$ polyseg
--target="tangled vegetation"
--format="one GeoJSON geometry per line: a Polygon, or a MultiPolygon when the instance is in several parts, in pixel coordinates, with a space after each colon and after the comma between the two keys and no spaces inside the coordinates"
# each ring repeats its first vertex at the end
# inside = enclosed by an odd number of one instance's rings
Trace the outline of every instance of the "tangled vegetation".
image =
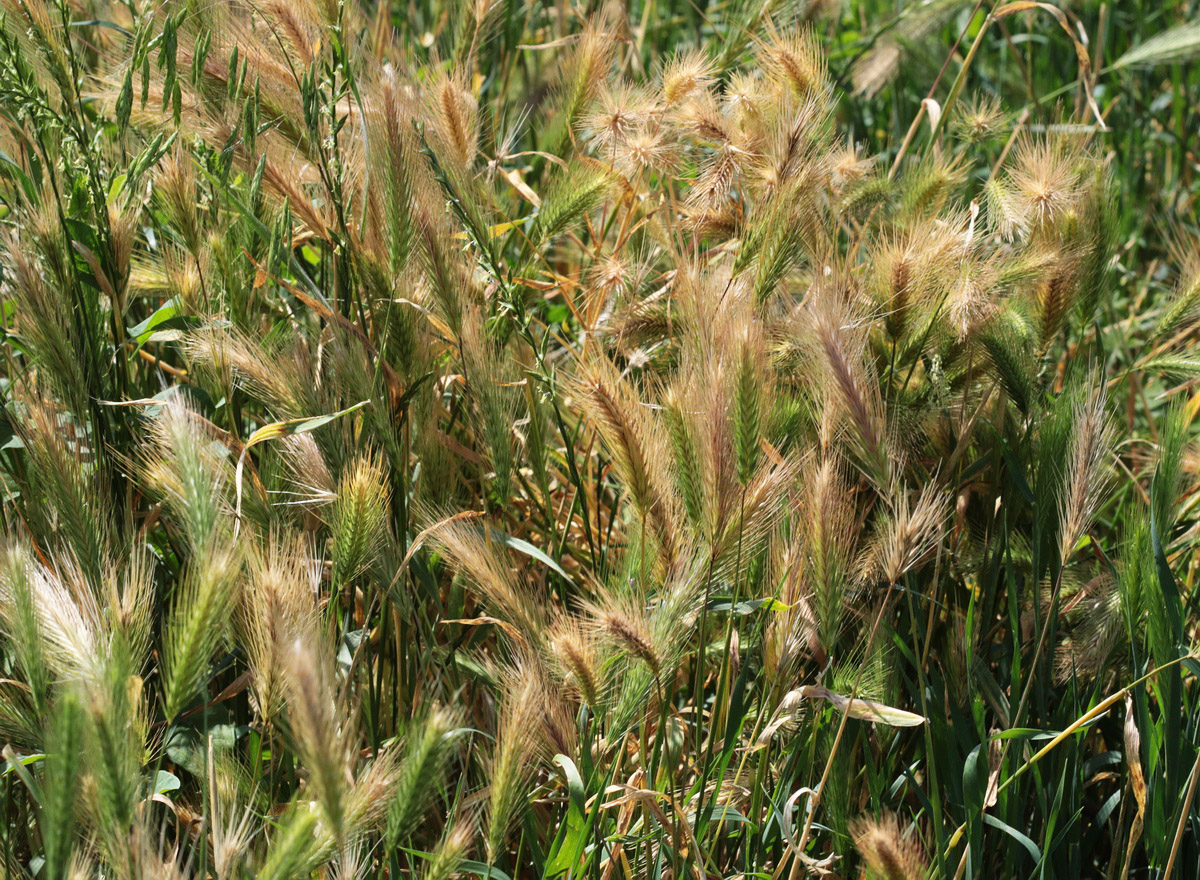
{"type": "Polygon", "coordinates": [[[0,544],[0,876],[39,878],[576,878],[1200,877],[1195,416],[1200,269],[1194,226],[1198,73],[1184,64],[1200,47],[1188,6],[837,2],[615,3],[586,9],[524,0],[477,0],[409,6],[341,0],[3,1],[0,35],[3,540],[0,544]]]}

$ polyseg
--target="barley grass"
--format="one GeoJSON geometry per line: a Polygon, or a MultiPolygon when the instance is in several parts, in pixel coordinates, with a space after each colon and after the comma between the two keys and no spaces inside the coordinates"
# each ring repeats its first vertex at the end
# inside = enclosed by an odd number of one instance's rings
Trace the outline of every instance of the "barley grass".
{"type": "Polygon", "coordinates": [[[551,4],[520,0],[395,4],[337,0],[140,4],[91,0],[11,0],[0,5],[0,480],[0,876],[65,878],[626,879],[1200,876],[1200,712],[1196,704],[1198,280],[1194,10],[1186,3],[1057,4],[857,1],[551,4]]]}

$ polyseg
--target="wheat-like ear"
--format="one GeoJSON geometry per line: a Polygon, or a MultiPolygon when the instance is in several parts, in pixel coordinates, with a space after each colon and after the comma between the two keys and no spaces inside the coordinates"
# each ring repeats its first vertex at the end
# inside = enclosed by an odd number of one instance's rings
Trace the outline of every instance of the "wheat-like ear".
{"type": "Polygon", "coordinates": [[[766,360],[766,350],[756,324],[747,322],[745,335],[737,346],[733,422],[733,432],[738,482],[745,488],[756,471],[761,454],[760,444],[767,401],[772,397],[766,360]]]}
{"type": "Polygon", "coordinates": [[[1125,637],[1125,609],[1114,578],[1106,573],[1094,577],[1073,592],[1063,603],[1063,614],[1074,622],[1069,634],[1057,647],[1055,658],[1055,680],[1063,684],[1079,679],[1091,681],[1099,678],[1118,661],[1125,637]]]}
{"type": "Polygon", "coordinates": [[[458,175],[466,175],[473,163],[477,148],[479,122],[477,101],[460,78],[442,73],[426,89],[427,112],[425,118],[432,123],[431,133],[434,137],[439,158],[444,162],[452,162],[458,175]]]}
{"type": "Polygon", "coordinates": [[[85,376],[86,363],[82,360],[88,341],[78,338],[75,325],[68,320],[73,308],[66,295],[67,291],[58,285],[38,263],[28,241],[13,235],[4,242],[4,253],[7,267],[6,278],[14,306],[15,327],[39,369],[38,376],[47,388],[53,390],[57,399],[66,403],[77,418],[83,418],[87,410],[88,383],[85,376]]]}
{"type": "Polygon", "coordinates": [[[1002,312],[986,325],[977,337],[991,366],[999,385],[1022,414],[1028,414],[1037,394],[1036,375],[1036,360],[1032,341],[1011,314],[1002,312]]]}
{"type": "Polygon", "coordinates": [[[923,880],[928,869],[927,861],[915,832],[906,833],[901,826],[899,819],[891,814],[878,819],[862,817],[854,821],[851,826],[851,832],[856,846],[873,874],[883,880],[923,880]]]}
{"type": "Polygon", "coordinates": [[[0,614],[10,639],[19,645],[17,656],[27,677],[35,703],[43,712],[48,709],[49,686],[54,679],[95,681],[101,674],[108,647],[103,630],[100,608],[86,578],[69,557],[63,557],[53,569],[34,560],[25,548],[11,543],[5,552],[4,569],[0,573],[0,614]]]}
{"type": "Polygon", "coordinates": [[[167,222],[179,235],[189,253],[195,256],[201,252],[202,223],[199,214],[197,184],[191,157],[179,149],[167,155],[158,166],[153,189],[154,196],[167,222]]]}
{"type": "Polygon", "coordinates": [[[329,517],[332,540],[333,582],[336,588],[342,588],[376,561],[375,556],[387,537],[388,511],[388,489],[382,461],[372,457],[360,457],[351,464],[339,482],[336,501],[331,505],[329,517]]]}
{"type": "Polygon", "coordinates": [[[384,839],[389,850],[403,843],[412,832],[433,801],[452,754],[452,735],[462,722],[456,712],[444,707],[437,707],[425,717],[413,723],[407,734],[396,781],[387,808],[386,826],[384,839]]]}
{"type": "Polygon", "coordinates": [[[111,551],[112,525],[108,500],[103,493],[105,474],[90,435],[84,425],[47,401],[21,400],[20,432],[31,467],[31,478],[42,499],[42,505],[32,506],[27,515],[36,524],[39,538],[50,546],[64,549],[74,558],[90,578],[98,580],[107,563],[111,551]]]}
{"type": "Polygon", "coordinates": [[[469,819],[460,819],[448,826],[432,856],[421,875],[421,880],[449,880],[459,872],[459,867],[466,856],[477,835],[473,822],[469,819]]]}
{"type": "Polygon", "coordinates": [[[1200,22],[1193,21],[1170,28],[1155,35],[1127,51],[1113,63],[1112,68],[1149,66],[1189,60],[1200,54],[1200,22]]]}
{"type": "Polygon", "coordinates": [[[949,512],[949,498],[943,489],[935,483],[929,483],[913,501],[905,489],[896,486],[890,493],[890,510],[878,533],[870,554],[865,559],[864,577],[874,579],[879,578],[892,585],[898,583],[900,578],[920,565],[935,551],[943,536],[949,512]]]}
{"type": "Polygon", "coordinates": [[[688,100],[706,92],[714,79],[714,67],[703,51],[693,50],[675,55],[664,66],[661,73],[662,98],[666,106],[671,109],[680,108],[688,100]]]}
{"type": "MultiPolygon", "coordinates": [[[[107,629],[111,637],[121,642],[123,647],[135,664],[141,664],[148,653],[156,605],[154,599],[154,562],[149,550],[135,547],[121,563],[111,562],[103,573],[99,592],[106,602],[103,611],[107,629]]],[[[141,672],[140,668],[135,665],[135,672],[141,672]]]]}
{"type": "Polygon", "coordinates": [[[321,563],[312,557],[304,539],[289,542],[274,532],[266,538],[266,547],[252,554],[248,562],[248,576],[242,591],[237,620],[253,677],[252,685],[259,715],[264,721],[273,722],[285,702],[284,659],[288,648],[297,637],[313,644],[318,627],[317,596],[321,580],[321,563]]]}
{"type": "Polygon", "coordinates": [[[298,801],[293,803],[281,819],[267,849],[265,858],[256,876],[262,880],[285,880],[306,875],[313,870],[320,859],[324,843],[319,813],[316,804],[306,801],[298,801]]]}
{"type": "Polygon", "coordinates": [[[0,618],[7,644],[22,675],[35,713],[42,719],[48,716],[50,706],[51,666],[47,657],[49,650],[40,620],[40,614],[43,607],[34,589],[32,563],[23,547],[8,537],[0,550],[0,618]]]}
{"type": "Polygon", "coordinates": [[[654,628],[647,622],[645,610],[646,600],[637,589],[631,594],[607,589],[602,591],[596,602],[588,605],[587,610],[595,634],[622,652],[645,665],[656,680],[663,674],[666,659],[662,645],[656,641],[654,628]]]}
{"type": "Polygon", "coordinates": [[[547,624],[546,610],[512,569],[508,551],[500,547],[497,539],[487,527],[473,524],[474,516],[440,517],[427,510],[422,518],[437,520],[428,532],[431,543],[440,548],[454,568],[467,576],[486,602],[493,604],[506,623],[505,632],[513,636],[518,645],[536,645],[541,643],[547,624]]]}
{"type": "Polygon", "coordinates": [[[602,670],[596,652],[595,633],[584,625],[583,621],[577,617],[562,615],[552,626],[550,647],[553,655],[557,660],[566,679],[574,685],[583,701],[595,712],[600,712],[604,706],[602,688],[602,670]]]}
{"type": "Polygon", "coordinates": [[[581,366],[581,373],[575,391],[585,411],[596,426],[614,460],[614,465],[644,522],[659,541],[668,566],[673,562],[680,547],[678,520],[669,468],[671,459],[669,442],[659,422],[653,418],[628,381],[620,377],[611,363],[603,356],[595,356],[581,366]]]}
{"type": "Polygon", "coordinates": [[[527,785],[536,767],[532,760],[540,748],[536,733],[543,694],[536,677],[514,678],[509,679],[500,703],[496,742],[490,763],[485,842],[488,861],[494,863],[505,850],[508,832],[521,813],[527,797],[527,785]]]}
{"type": "Polygon", "coordinates": [[[1102,388],[1091,391],[1076,407],[1069,464],[1059,499],[1060,513],[1060,558],[1064,565],[1073,553],[1079,540],[1090,525],[1099,503],[1109,475],[1106,466],[1111,451],[1112,427],[1106,409],[1106,396],[1102,388]]]}
{"type": "Polygon", "coordinates": [[[868,380],[867,365],[864,359],[861,336],[851,316],[840,309],[827,294],[815,304],[812,315],[816,338],[824,355],[828,387],[825,391],[828,400],[847,425],[850,443],[866,473],[879,486],[888,486],[891,480],[892,463],[885,417],[877,383],[868,380]]]}
{"type": "Polygon", "coordinates": [[[850,75],[856,93],[870,97],[875,95],[894,78],[908,54],[935,35],[945,22],[962,8],[956,0],[933,0],[906,8],[895,29],[883,35],[852,67],[850,75]]]}
{"type": "Polygon", "coordinates": [[[283,659],[288,721],[291,737],[309,775],[309,782],[320,810],[321,819],[331,835],[336,849],[347,841],[347,802],[353,778],[350,763],[354,740],[350,718],[346,719],[335,695],[333,670],[318,644],[300,637],[286,646],[283,659]]]}
{"type": "Polygon", "coordinates": [[[82,770],[79,758],[84,748],[85,718],[82,702],[75,688],[64,688],[56,701],[47,742],[42,787],[42,809],[39,827],[44,847],[46,877],[50,880],[64,880],[68,876],[77,838],[76,817],[82,770]]]}
{"type": "Polygon", "coordinates": [[[582,220],[602,203],[613,183],[612,175],[607,167],[588,159],[578,159],[565,169],[561,170],[543,197],[530,237],[535,244],[544,245],[582,220]]]}
{"type": "Polygon", "coordinates": [[[314,410],[306,408],[307,400],[297,395],[296,387],[301,378],[280,367],[278,352],[269,351],[260,343],[235,330],[223,327],[206,327],[191,332],[184,338],[184,349],[192,360],[220,377],[222,384],[230,387],[235,383],[248,393],[270,404],[281,417],[298,417],[314,410]]]}
{"type": "Polygon", "coordinates": [[[151,423],[147,442],[140,452],[140,472],[147,484],[160,495],[182,529],[194,553],[203,552],[217,543],[218,536],[228,528],[225,493],[230,483],[233,465],[226,449],[217,443],[211,425],[192,409],[175,399],[165,405],[151,423]]]}
{"type": "MultiPolygon", "coordinates": [[[[799,532],[803,549],[798,554],[803,563],[801,587],[815,623],[815,644],[821,654],[827,656],[832,651],[842,625],[845,596],[852,579],[850,565],[857,539],[858,523],[841,459],[835,455],[829,455],[821,461],[814,475],[806,482],[803,497],[803,527],[799,532]]],[[[801,615],[797,622],[804,625],[806,615],[801,615]]]]}
{"type": "Polygon", "coordinates": [[[1180,277],[1175,289],[1155,323],[1153,334],[1155,338],[1165,340],[1172,334],[1194,322],[1200,308],[1200,240],[1180,237],[1172,241],[1171,253],[1180,269],[1180,277]]]}
{"type": "Polygon", "coordinates": [[[210,736],[206,753],[206,772],[204,781],[207,797],[207,815],[211,823],[210,838],[213,869],[219,880],[232,880],[239,875],[239,868],[247,861],[249,843],[258,830],[254,824],[256,816],[251,804],[244,802],[241,782],[237,777],[238,770],[226,760],[217,758],[210,736]]]}
{"type": "Polygon", "coordinates": [[[227,639],[237,600],[240,563],[236,553],[227,547],[210,547],[201,549],[184,579],[164,629],[165,641],[163,652],[163,710],[167,719],[175,719],[202,690],[208,679],[210,663],[219,646],[227,639]]]}
{"type": "Polygon", "coordinates": [[[815,95],[822,95],[829,90],[826,59],[814,33],[809,29],[798,34],[772,33],[770,38],[757,52],[758,59],[768,79],[781,91],[799,99],[805,99],[815,95]]]}
{"type": "Polygon", "coordinates": [[[83,693],[86,716],[83,763],[88,783],[84,786],[86,810],[90,825],[95,832],[105,859],[119,877],[131,877],[136,858],[130,841],[136,839],[138,806],[144,796],[145,743],[148,725],[141,678],[132,675],[129,659],[117,650],[101,658],[101,672],[83,693]]]}

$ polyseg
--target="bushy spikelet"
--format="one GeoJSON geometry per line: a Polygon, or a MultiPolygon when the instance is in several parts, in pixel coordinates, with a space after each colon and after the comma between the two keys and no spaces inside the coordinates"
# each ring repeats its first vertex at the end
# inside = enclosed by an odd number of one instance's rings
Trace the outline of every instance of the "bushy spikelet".
{"type": "Polygon", "coordinates": [[[420,876],[422,880],[448,880],[459,873],[460,866],[476,836],[477,832],[469,820],[461,820],[447,828],[428,863],[420,876]]]}
{"type": "Polygon", "coordinates": [[[333,583],[342,588],[375,562],[375,555],[387,535],[389,494],[382,462],[374,457],[360,457],[349,466],[339,482],[336,501],[331,505],[329,516],[332,539],[333,583]]]}
{"type": "Polygon", "coordinates": [[[846,185],[843,190],[839,211],[842,216],[855,221],[864,221],[874,211],[885,211],[896,197],[897,185],[884,176],[865,176],[846,185]]]}
{"type": "Polygon", "coordinates": [[[548,242],[578,223],[603,202],[612,183],[612,179],[608,169],[597,163],[581,159],[560,171],[543,198],[531,235],[532,240],[540,244],[548,242]]]}
{"type": "Polygon", "coordinates": [[[671,460],[669,441],[663,434],[661,424],[650,416],[627,381],[619,377],[611,363],[597,356],[584,366],[579,380],[578,395],[614,459],[614,465],[631,494],[639,513],[661,543],[668,560],[673,559],[679,545],[674,495],[668,469],[671,460]]]}
{"type": "Polygon", "coordinates": [[[43,605],[34,590],[33,573],[27,551],[10,538],[0,548],[0,618],[7,644],[12,646],[13,657],[24,679],[34,711],[43,719],[49,714],[50,702],[51,670],[46,654],[48,650],[39,617],[43,605]]]}
{"type": "Polygon", "coordinates": [[[144,663],[149,651],[156,608],[154,597],[155,566],[152,554],[147,550],[134,547],[125,559],[111,562],[102,574],[98,594],[106,631],[122,651],[130,657],[135,675],[145,673],[139,664],[144,663]]]}
{"type": "Polygon", "coordinates": [[[231,621],[237,602],[240,562],[236,554],[228,548],[213,547],[204,549],[191,568],[182,585],[168,619],[163,655],[163,712],[168,719],[175,719],[200,694],[209,677],[209,666],[217,649],[229,637],[231,621]]]}
{"type": "MultiPolygon", "coordinates": [[[[511,559],[490,531],[471,522],[474,516],[444,517],[429,528],[429,540],[443,552],[454,569],[464,574],[482,597],[513,630],[504,629],[527,644],[538,644],[546,628],[546,609],[539,604],[511,568],[511,559]]],[[[435,519],[437,514],[427,511],[424,518],[435,519]]]]}
{"type": "Polygon", "coordinates": [[[713,79],[714,73],[712,64],[701,51],[694,51],[677,54],[664,65],[661,75],[662,93],[663,100],[668,108],[676,108],[687,100],[707,90],[713,79]]]}
{"type": "Polygon", "coordinates": [[[994,96],[973,99],[971,102],[955,106],[952,127],[958,137],[970,143],[980,143],[988,141],[1003,131],[1009,120],[1001,107],[999,99],[994,96]]]}
{"type": "Polygon", "coordinates": [[[400,779],[401,769],[401,756],[398,748],[390,742],[377,750],[372,759],[362,762],[356,771],[354,780],[345,801],[344,820],[347,841],[343,846],[358,847],[367,836],[384,830],[393,796],[400,779]]]}
{"type": "Polygon", "coordinates": [[[1056,652],[1055,669],[1056,681],[1065,684],[1073,680],[1095,681],[1114,668],[1125,637],[1125,609],[1114,578],[1106,574],[1095,577],[1070,594],[1063,602],[1063,614],[1071,624],[1068,636],[1060,643],[1056,652]]]}
{"type": "Polygon", "coordinates": [[[432,803],[452,752],[452,732],[460,726],[460,720],[454,711],[438,706],[428,716],[413,723],[407,734],[397,780],[387,808],[385,840],[389,850],[405,841],[432,803]]]}
{"type": "Polygon", "coordinates": [[[150,486],[157,491],[182,527],[193,552],[202,552],[212,546],[221,530],[227,527],[223,517],[227,510],[224,494],[232,466],[227,450],[219,445],[206,423],[193,409],[176,400],[164,405],[152,423],[148,443],[142,453],[141,472],[150,486]]]}
{"type": "Polygon", "coordinates": [[[872,874],[880,880],[924,880],[928,866],[919,841],[914,833],[906,834],[902,828],[899,819],[891,814],[880,819],[860,818],[851,823],[851,832],[855,845],[872,874]]]}
{"type": "Polygon", "coordinates": [[[1018,143],[1013,162],[1005,179],[1009,187],[1019,226],[1033,233],[1043,232],[1081,206],[1086,192],[1085,180],[1081,173],[1081,155],[1075,145],[1061,139],[1040,139],[1024,138],[1018,143]]]}
{"type": "Polygon", "coordinates": [[[619,148],[627,144],[635,132],[642,130],[657,110],[652,96],[645,90],[621,81],[604,86],[590,110],[581,121],[581,127],[590,137],[601,158],[612,158],[619,148]]]}
{"type": "Polygon", "coordinates": [[[237,621],[253,678],[252,685],[260,716],[269,723],[275,719],[285,700],[284,679],[286,650],[298,637],[310,643],[317,630],[318,618],[316,602],[321,579],[321,564],[309,554],[307,546],[300,540],[290,545],[279,535],[270,534],[265,547],[252,555],[248,561],[248,576],[241,594],[237,621]]]}
{"type": "Polygon", "coordinates": [[[338,703],[330,663],[316,644],[296,638],[287,646],[284,661],[288,724],[292,740],[308,774],[308,781],[319,807],[321,819],[339,848],[347,839],[346,803],[353,778],[350,765],[353,740],[351,723],[338,703]]]}
{"type": "Polygon", "coordinates": [[[1106,409],[1107,399],[1102,390],[1098,389],[1090,392],[1076,407],[1069,462],[1060,497],[1060,558],[1065,562],[1072,555],[1079,540],[1090,525],[1099,503],[1109,475],[1106,465],[1111,452],[1112,427],[1106,409]]]}
{"type": "Polygon", "coordinates": [[[595,649],[594,636],[578,618],[564,616],[556,621],[551,631],[551,649],[566,677],[575,687],[583,701],[596,713],[603,707],[601,688],[601,669],[595,649]]]}
{"type": "Polygon", "coordinates": [[[411,98],[394,70],[385,70],[379,86],[379,104],[369,108],[366,120],[368,136],[367,144],[369,173],[381,182],[381,189],[372,193],[369,209],[379,219],[371,228],[381,238],[387,266],[393,275],[398,275],[407,265],[415,239],[413,211],[419,176],[424,170],[419,152],[420,148],[412,123],[413,111],[411,98]]]}
{"type": "Polygon", "coordinates": [[[892,586],[927,559],[938,547],[942,539],[949,511],[949,499],[944,490],[935,483],[929,483],[913,501],[903,488],[896,488],[891,493],[889,514],[882,525],[871,553],[866,559],[866,577],[881,578],[892,586]]]}
{"type": "Polygon", "coordinates": [[[505,850],[509,830],[525,806],[527,796],[527,784],[535,768],[532,759],[540,746],[534,732],[537,728],[541,700],[545,697],[533,676],[521,680],[513,680],[501,698],[496,741],[490,764],[485,840],[487,860],[494,864],[505,850]]]}
{"type": "Polygon", "coordinates": [[[44,847],[46,876],[52,880],[64,880],[68,876],[77,838],[76,814],[82,768],[79,759],[84,747],[85,716],[81,700],[73,688],[66,688],[56,701],[47,742],[42,791],[42,813],[39,825],[44,847]]]}

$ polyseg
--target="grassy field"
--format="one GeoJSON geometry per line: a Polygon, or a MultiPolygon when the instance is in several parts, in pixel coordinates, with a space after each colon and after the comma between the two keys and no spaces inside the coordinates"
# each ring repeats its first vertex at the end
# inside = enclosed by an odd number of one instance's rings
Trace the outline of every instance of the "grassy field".
{"type": "Polygon", "coordinates": [[[648,880],[851,878],[1200,878],[1200,650],[1197,646],[1200,326],[1200,13],[1194,0],[1050,3],[943,0],[628,0],[622,2],[287,0],[0,1],[0,467],[4,516],[0,555],[0,878],[648,880]]]}

